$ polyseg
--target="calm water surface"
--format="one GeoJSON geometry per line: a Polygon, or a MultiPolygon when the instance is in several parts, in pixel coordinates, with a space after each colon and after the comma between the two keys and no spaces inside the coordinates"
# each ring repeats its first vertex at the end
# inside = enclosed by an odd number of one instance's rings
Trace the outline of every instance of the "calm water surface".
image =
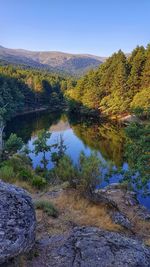
{"type": "MultiPolygon", "coordinates": [[[[61,134],[63,136],[64,142],[67,147],[66,153],[71,157],[74,163],[77,163],[79,155],[82,150],[88,156],[92,152],[96,152],[100,158],[103,163],[113,162],[114,166],[118,167],[122,167],[124,169],[128,168],[127,164],[124,160],[124,151],[125,137],[124,130],[118,125],[113,125],[108,123],[102,124],[94,122],[86,121],[68,117],[64,114],[47,112],[46,113],[34,114],[27,115],[14,118],[13,120],[9,122],[5,130],[6,137],[8,137],[11,132],[15,133],[22,138],[25,143],[28,144],[30,149],[33,150],[33,142],[36,138],[40,130],[45,129],[51,132],[52,134],[48,142],[50,144],[56,143],[59,139],[61,134]]],[[[150,197],[143,197],[142,190],[138,190],[138,198],[141,204],[145,205],[146,207],[150,208],[150,197]]],[[[109,182],[103,181],[100,186],[103,187],[110,183],[118,182],[121,177],[114,174],[109,180],[109,182]]],[[[32,152],[30,156],[32,159],[34,168],[39,165],[42,155],[35,156],[32,152]]],[[[53,168],[53,164],[51,161],[48,165],[48,169],[53,168]]],[[[50,159],[50,154],[49,151],[46,155],[47,159],[50,159]]]]}

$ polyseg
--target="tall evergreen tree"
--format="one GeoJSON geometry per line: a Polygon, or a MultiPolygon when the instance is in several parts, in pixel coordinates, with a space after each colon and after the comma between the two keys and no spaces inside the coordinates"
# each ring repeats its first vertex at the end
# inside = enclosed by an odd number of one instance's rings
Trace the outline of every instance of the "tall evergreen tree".
{"type": "Polygon", "coordinates": [[[145,55],[146,55],[146,59],[145,64],[142,75],[141,88],[150,88],[150,43],[147,47],[145,55]]]}
{"type": "Polygon", "coordinates": [[[131,68],[130,73],[128,80],[128,85],[130,89],[130,97],[133,98],[133,97],[140,89],[141,85],[142,75],[145,63],[146,58],[145,51],[144,47],[142,45],[141,47],[137,47],[132,53],[131,58],[129,58],[130,68],[131,68]]]}

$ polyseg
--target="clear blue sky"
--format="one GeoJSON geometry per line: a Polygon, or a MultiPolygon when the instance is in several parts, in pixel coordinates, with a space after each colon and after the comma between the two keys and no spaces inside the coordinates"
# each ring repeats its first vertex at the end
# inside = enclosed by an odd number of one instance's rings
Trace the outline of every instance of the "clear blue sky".
{"type": "Polygon", "coordinates": [[[12,48],[21,48],[33,50],[44,50],[61,51],[75,53],[88,53],[105,56],[111,55],[115,51],[121,48],[125,52],[129,52],[137,45],[147,45],[150,41],[150,0],[0,0],[0,45],[12,48]]]}

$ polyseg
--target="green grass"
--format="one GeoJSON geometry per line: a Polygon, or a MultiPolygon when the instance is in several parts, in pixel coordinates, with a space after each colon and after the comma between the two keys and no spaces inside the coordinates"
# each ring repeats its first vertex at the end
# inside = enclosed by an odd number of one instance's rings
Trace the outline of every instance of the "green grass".
{"type": "Polygon", "coordinates": [[[10,166],[4,166],[0,167],[0,179],[1,179],[6,182],[12,181],[15,176],[15,174],[13,168],[10,166]]]}
{"type": "Polygon", "coordinates": [[[58,211],[56,207],[49,201],[45,200],[37,200],[36,202],[35,200],[35,205],[36,209],[40,209],[44,211],[46,213],[47,213],[48,216],[53,216],[51,217],[57,218],[58,216],[58,211]]]}

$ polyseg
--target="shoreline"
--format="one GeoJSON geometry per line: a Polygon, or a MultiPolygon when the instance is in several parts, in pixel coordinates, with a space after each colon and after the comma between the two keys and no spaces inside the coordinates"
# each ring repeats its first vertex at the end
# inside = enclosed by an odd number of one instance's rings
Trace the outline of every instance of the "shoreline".
{"type": "Polygon", "coordinates": [[[32,114],[33,113],[45,111],[49,109],[48,107],[44,107],[40,108],[29,110],[24,111],[16,114],[15,117],[18,116],[20,116],[28,114],[32,114]]]}

